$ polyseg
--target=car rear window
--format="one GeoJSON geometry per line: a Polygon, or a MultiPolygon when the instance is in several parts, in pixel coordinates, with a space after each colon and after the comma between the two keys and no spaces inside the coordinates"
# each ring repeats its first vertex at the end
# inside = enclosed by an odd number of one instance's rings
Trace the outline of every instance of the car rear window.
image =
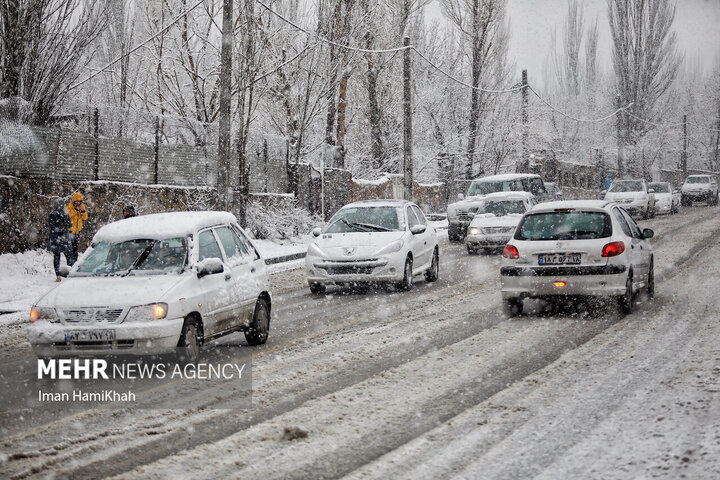
{"type": "Polygon", "coordinates": [[[609,192],[629,192],[644,191],[643,184],[641,181],[616,181],[610,186],[609,192]]]}
{"type": "Polygon", "coordinates": [[[595,239],[609,237],[612,232],[612,224],[609,215],[603,212],[561,211],[545,212],[527,215],[522,219],[515,233],[515,239],[535,241],[548,240],[595,239]]]}

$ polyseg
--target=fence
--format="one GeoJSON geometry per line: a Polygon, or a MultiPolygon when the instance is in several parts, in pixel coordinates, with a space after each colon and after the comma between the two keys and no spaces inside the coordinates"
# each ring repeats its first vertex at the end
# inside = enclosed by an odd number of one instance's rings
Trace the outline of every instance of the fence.
{"type": "MultiPolygon", "coordinates": [[[[57,128],[28,126],[0,120],[0,174],[29,178],[48,178],[58,181],[86,181],[101,180],[147,184],[162,184],[184,186],[215,186],[218,172],[218,159],[216,151],[206,146],[166,145],[158,142],[146,143],[120,138],[108,138],[87,133],[57,128]]],[[[286,193],[288,188],[287,171],[289,148],[286,138],[271,135],[251,136],[247,148],[250,193],[286,193]]],[[[231,183],[235,188],[240,184],[238,162],[231,162],[231,183]]]]}

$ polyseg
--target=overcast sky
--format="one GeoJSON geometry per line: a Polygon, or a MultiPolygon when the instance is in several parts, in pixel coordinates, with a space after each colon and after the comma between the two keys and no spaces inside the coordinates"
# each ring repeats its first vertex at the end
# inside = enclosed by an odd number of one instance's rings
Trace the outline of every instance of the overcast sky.
{"type": "MultiPolygon", "coordinates": [[[[511,30],[510,41],[510,58],[515,60],[519,72],[524,68],[528,70],[530,81],[541,82],[542,70],[551,46],[551,34],[556,28],[559,35],[566,17],[568,0],[508,0],[507,7],[511,30]]],[[[678,0],[674,28],[677,33],[679,48],[685,55],[687,60],[698,60],[709,70],[720,58],[720,0],[678,0]]],[[[584,9],[585,23],[590,24],[597,17],[600,32],[599,47],[602,62],[609,68],[609,31],[606,0],[579,0],[584,9]]],[[[439,0],[433,0],[427,11],[428,18],[441,18],[439,0]]]]}

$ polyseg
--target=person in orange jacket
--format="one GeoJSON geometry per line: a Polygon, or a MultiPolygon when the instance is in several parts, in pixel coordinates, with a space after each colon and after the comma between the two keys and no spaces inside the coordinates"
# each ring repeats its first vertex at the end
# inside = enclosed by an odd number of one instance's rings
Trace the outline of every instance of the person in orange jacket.
{"type": "Polygon", "coordinates": [[[83,222],[88,220],[88,214],[82,193],[77,192],[72,195],[71,202],[66,207],[71,223],[69,230],[71,234],[72,244],[72,257],[70,265],[74,264],[78,257],[78,236],[83,228],[83,222]]]}

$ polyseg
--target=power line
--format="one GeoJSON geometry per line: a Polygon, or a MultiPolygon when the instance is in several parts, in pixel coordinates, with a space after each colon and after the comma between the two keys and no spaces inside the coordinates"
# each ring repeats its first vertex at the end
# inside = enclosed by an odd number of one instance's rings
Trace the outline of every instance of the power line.
{"type": "Polygon", "coordinates": [[[620,108],[609,114],[602,117],[597,118],[593,119],[581,119],[565,113],[555,107],[546,100],[540,95],[529,85],[527,85],[531,92],[542,102],[548,107],[560,115],[578,122],[585,123],[597,123],[605,121],[615,116],[618,112],[623,111],[627,112],[627,110],[632,104],[632,103],[620,108]]]}

